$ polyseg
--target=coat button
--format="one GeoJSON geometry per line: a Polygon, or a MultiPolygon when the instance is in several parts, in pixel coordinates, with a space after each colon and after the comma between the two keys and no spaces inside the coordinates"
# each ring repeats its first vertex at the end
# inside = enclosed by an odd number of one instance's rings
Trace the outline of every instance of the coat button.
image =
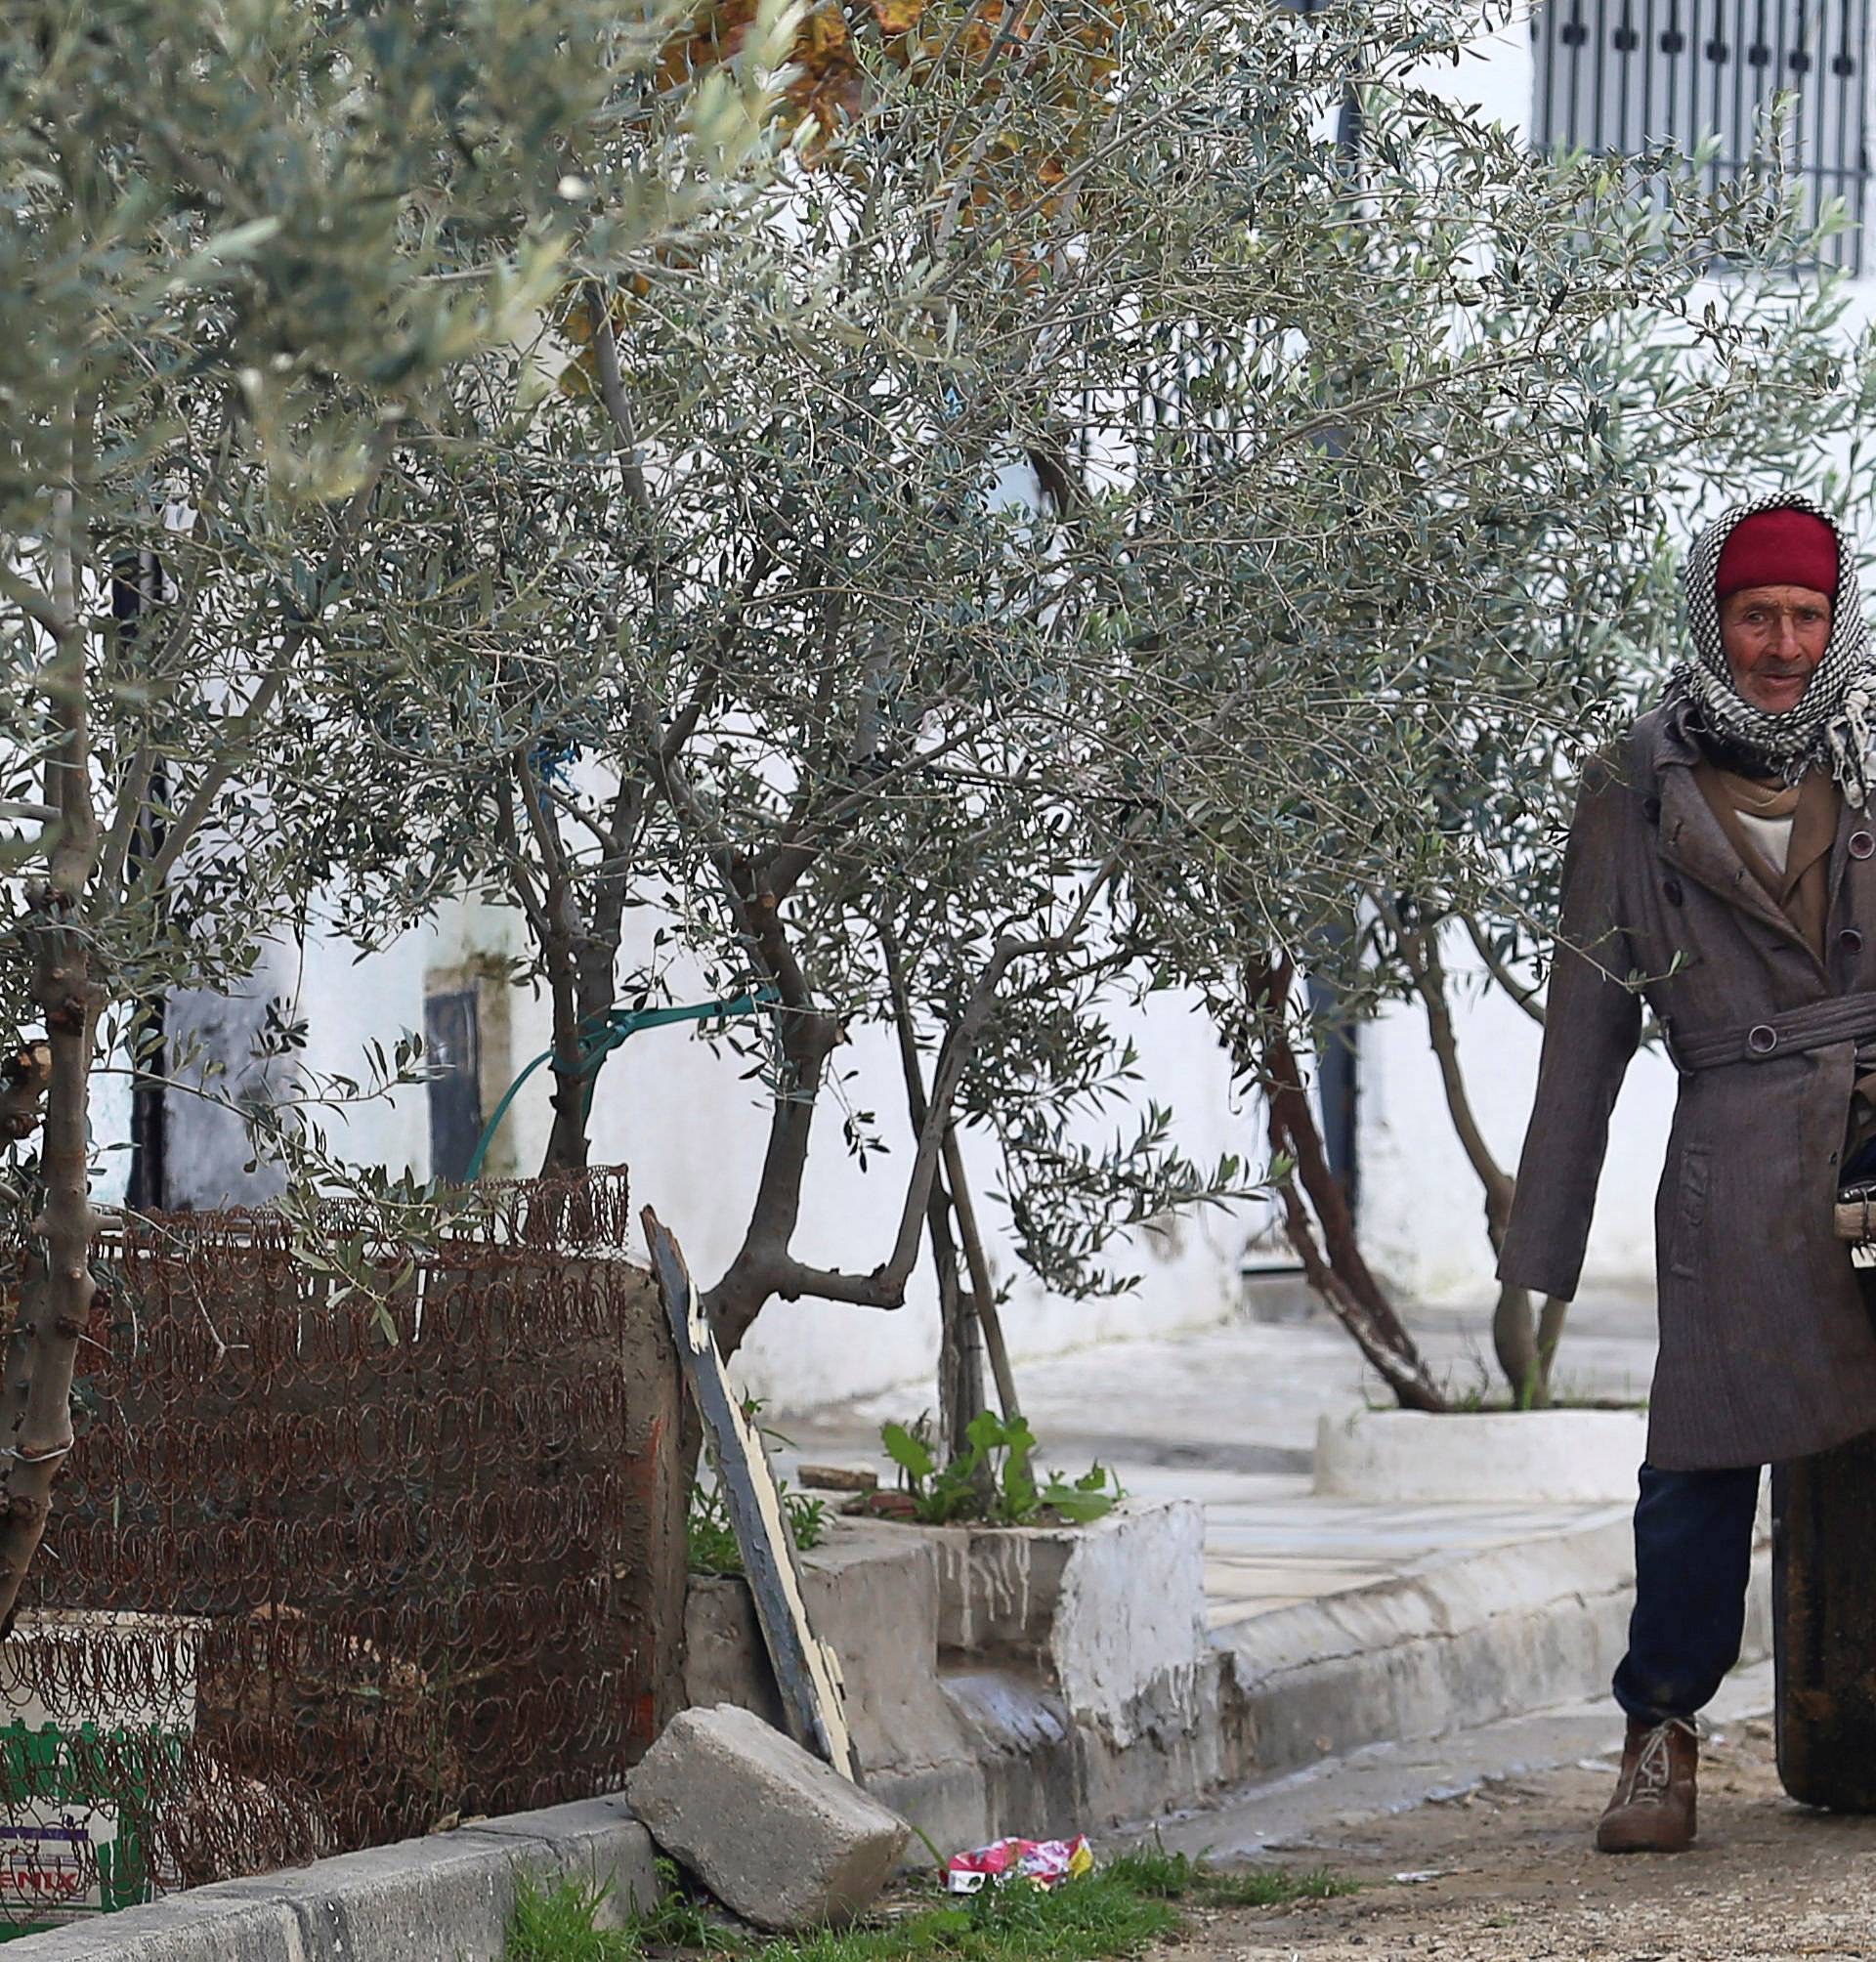
{"type": "Polygon", "coordinates": [[[1677,878],[1671,876],[1664,880],[1662,888],[1663,895],[1669,904],[1678,908],[1684,904],[1684,888],[1677,878]]]}
{"type": "Polygon", "coordinates": [[[1772,1053],[1777,1048],[1778,1039],[1776,1031],[1768,1024],[1755,1025],[1748,1033],[1747,1042],[1749,1049],[1756,1055],[1764,1056],[1772,1053]]]}
{"type": "Polygon", "coordinates": [[[1840,951],[1848,955],[1859,954],[1863,945],[1863,936],[1860,930],[1854,927],[1848,927],[1841,930],[1837,937],[1837,944],[1840,951]]]}
{"type": "Polygon", "coordinates": [[[1857,859],[1868,859],[1876,849],[1876,837],[1868,831],[1859,830],[1851,833],[1848,842],[1848,849],[1851,855],[1857,859]]]}

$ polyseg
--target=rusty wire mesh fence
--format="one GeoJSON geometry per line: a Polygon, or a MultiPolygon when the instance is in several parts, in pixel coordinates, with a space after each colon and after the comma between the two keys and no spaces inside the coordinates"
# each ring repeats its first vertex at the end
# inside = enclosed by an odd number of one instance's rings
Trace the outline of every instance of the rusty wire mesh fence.
{"type": "Polygon", "coordinates": [[[451,1820],[531,1808],[614,1788],[655,1733],[674,1690],[684,1563],[676,1364],[651,1282],[623,1259],[625,1179],[604,1173],[576,1183],[509,1185],[424,1250],[374,1245],[371,1288],[350,1291],[296,1257],[283,1225],[264,1214],[174,1215],[136,1220],[107,1247],[75,1400],[78,1433],[15,1635],[0,1650],[0,1898],[14,1927],[112,1907],[163,1891],[419,1834],[451,1820]]]}

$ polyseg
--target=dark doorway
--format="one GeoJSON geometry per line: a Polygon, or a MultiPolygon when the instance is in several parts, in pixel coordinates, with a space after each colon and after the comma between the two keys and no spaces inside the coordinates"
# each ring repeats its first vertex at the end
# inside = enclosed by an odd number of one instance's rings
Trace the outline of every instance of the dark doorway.
{"type": "Polygon", "coordinates": [[[1355,1026],[1336,1016],[1337,993],[1332,986],[1311,976],[1307,983],[1309,1006],[1318,1023],[1317,1087],[1320,1104],[1324,1151],[1331,1170],[1341,1185],[1351,1214],[1358,1217],[1358,1165],[1357,1132],[1358,1061],[1355,1026]]]}
{"type": "Polygon", "coordinates": [[[470,988],[428,995],[425,1003],[425,1042],[436,1073],[427,1084],[431,1177],[459,1184],[465,1178],[484,1126],[480,1080],[481,1046],[476,990],[470,988]]]}

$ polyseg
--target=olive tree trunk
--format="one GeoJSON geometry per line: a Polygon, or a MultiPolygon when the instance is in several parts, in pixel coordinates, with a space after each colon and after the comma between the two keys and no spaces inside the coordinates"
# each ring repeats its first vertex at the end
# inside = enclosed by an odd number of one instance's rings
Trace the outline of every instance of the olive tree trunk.
{"type": "Polygon", "coordinates": [[[27,1276],[6,1364],[4,1510],[0,1512],[0,1633],[10,1633],[26,1572],[45,1531],[53,1481],[71,1445],[70,1391],[79,1343],[89,1322],[95,1289],[91,1264],[98,1220],[89,1200],[89,1094],[100,990],[94,977],[82,911],[98,858],[99,832],[92,799],[86,630],[79,607],[78,527],[69,490],[56,499],[51,596],[38,620],[54,642],[45,684],[53,742],[46,759],[43,842],[48,875],[29,897],[33,995],[45,1024],[45,1085],[40,1205],[28,1232],[27,1276]]]}
{"type": "MultiPolygon", "coordinates": [[[[1483,1134],[1471,1102],[1460,1060],[1444,969],[1437,944],[1437,928],[1409,929],[1394,921],[1398,946],[1427,1016],[1429,1043],[1438,1064],[1444,1095],[1453,1129],[1482,1188],[1488,1237],[1495,1256],[1501,1250],[1515,1193],[1515,1178],[1499,1165],[1483,1134]]],[[[1502,1282],[1493,1314],[1492,1337],[1496,1356],[1517,1408],[1544,1408],[1550,1404],[1552,1367],[1567,1314],[1567,1301],[1548,1297],[1536,1314],[1528,1289],[1502,1282]]]]}
{"type": "Polygon", "coordinates": [[[1346,1196],[1328,1160],[1306,1091],[1303,1073],[1286,1025],[1294,972],[1288,962],[1262,964],[1246,972],[1253,1075],[1266,1101],[1270,1148],[1289,1169],[1275,1183],[1288,1237],[1307,1278],[1403,1408],[1441,1412],[1449,1406],[1405,1325],[1360,1251],[1346,1196]]]}

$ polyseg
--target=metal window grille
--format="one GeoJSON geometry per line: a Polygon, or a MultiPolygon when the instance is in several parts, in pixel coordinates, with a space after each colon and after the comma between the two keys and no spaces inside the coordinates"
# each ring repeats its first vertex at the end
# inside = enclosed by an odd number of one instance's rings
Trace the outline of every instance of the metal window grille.
{"type": "Polygon", "coordinates": [[[1778,91],[1794,91],[1799,99],[1791,129],[1795,167],[1803,183],[1808,216],[1830,198],[1843,197],[1854,224],[1825,245],[1829,262],[1860,273],[1868,173],[1865,89],[1870,0],[1549,0],[1532,16],[1536,63],[1533,135],[1542,147],[1579,147],[1599,154],[1626,155],[1666,141],[1688,149],[1710,132],[1722,140],[1709,181],[1737,177],[1750,164],[1756,119],[1778,91]]]}

